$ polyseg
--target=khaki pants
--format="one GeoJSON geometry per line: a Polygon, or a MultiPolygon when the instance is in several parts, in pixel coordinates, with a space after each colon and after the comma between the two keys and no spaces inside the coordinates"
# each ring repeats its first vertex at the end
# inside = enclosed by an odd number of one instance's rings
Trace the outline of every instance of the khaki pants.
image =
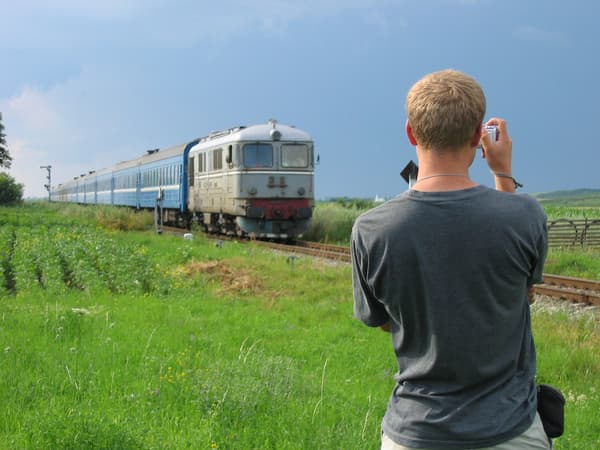
{"type": "MultiPolygon", "coordinates": [[[[522,434],[508,441],[491,447],[481,448],[476,450],[547,450],[551,449],[551,444],[544,431],[539,414],[537,414],[532,425],[522,434]]],[[[389,437],[382,433],[382,441],[381,450],[434,450],[432,449],[418,449],[399,445],[392,441],[389,437]]]]}

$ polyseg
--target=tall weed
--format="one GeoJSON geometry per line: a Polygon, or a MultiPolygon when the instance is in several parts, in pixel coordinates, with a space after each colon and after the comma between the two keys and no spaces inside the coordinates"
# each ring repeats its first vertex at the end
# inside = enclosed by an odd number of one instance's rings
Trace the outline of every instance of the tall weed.
{"type": "Polygon", "coordinates": [[[335,202],[317,203],[313,216],[311,224],[304,236],[303,239],[310,241],[324,242],[342,245],[348,244],[353,224],[357,217],[363,212],[367,210],[354,204],[343,204],[335,202]]]}

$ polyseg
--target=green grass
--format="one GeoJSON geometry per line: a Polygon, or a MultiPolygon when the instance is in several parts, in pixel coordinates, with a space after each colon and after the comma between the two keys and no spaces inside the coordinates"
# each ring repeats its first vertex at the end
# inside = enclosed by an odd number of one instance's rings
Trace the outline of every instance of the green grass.
{"type": "MultiPolygon", "coordinates": [[[[149,449],[157,448],[283,449],[354,449],[379,448],[379,425],[394,383],[395,362],[388,334],[368,328],[352,318],[350,266],[303,257],[290,264],[286,256],[251,245],[227,242],[221,248],[196,233],[193,241],[149,232],[108,232],[83,226],[79,219],[73,233],[85,233],[86,239],[130,261],[125,268],[131,281],[111,290],[109,280],[127,279],[119,269],[93,265],[92,246],[80,259],[87,278],[99,277],[91,286],[25,289],[24,293],[0,291],[0,449],[149,449]],[[141,272],[154,278],[143,287],[133,282],[141,272]],[[147,268],[134,255],[142,254],[151,262],[147,268]]],[[[600,344],[600,322],[539,311],[532,318],[538,351],[539,381],[558,385],[567,395],[567,435],[554,443],[557,449],[591,449],[600,447],[600,366],[597,355],[600,344]]],[[[56,231],[73,219],[54,211],[45,218],[49,242],[59,242],[56,231]]],[[[22,227],[7,220],[0,210],[0,229],[22,227]]],[[[34,219],[32,238],[44,229],[34,219]]],[[[20,253],[21,240],[14,245],[14,253],[20,253]]],[[[78,240],[62,239],[76,248],[78,240]]],[[[58,277],[61,271],[46,270],[58,277]]],[[[48,267],[40,258],[39,268],[48,267]]]]}
{"type": "Polygon", "coordinates": [[[106,230],[117,231],[150,230],[153,226],[154,217],[152,212],[148,210],[139,210],[123,207],[115,207],[107,205],[82,205],[74,204],[37,201],[33,202],[25,202],[21,206],[9,208],[0,206],[0,225],[5,224],[17,225],[23,227],[44,225],[49,226],[58,223],[65,225],[80,225],[84,224],[93,227],[99,227],[106,230]]]}
{"type": "MultiPolygon", "coordinates": [[[[290,265],[285,257],[250,245],[227,243],[221,248],[198,236],[194,241],[148,233],[110,234],[113,244],[141,250],[154,262],[158,282],[151,292],[140,291],[134,283],[113,293],[99,271],[99,286],[68,289],[60,294],[39,287],[4,295],[0,301],[0,397],[4,410],[0,424],[0,448],[338,448],[367,447],[378,439],[378,425],[391,384],[393,357],[389,354],[369,368],[360,364],[373,358],[365,355],[367,338],[387,348],[388,336],[373,334],[351,319],[349,268],[303,258],[290,265]],[[337,326],[341,316],[347,319],[344,327],[337,326]]],[[[107,238],[103,233],[93,231],[94,241],[107,238]]],[[[135,276],[138,266],[126,268],[135,276]]]]}
{"type": "Polygon", "coordinates": [[[353,224],[356,219],[361,213],[366,211],[375,205],[367,202],[352,203],[337,201],[339,202],[318,202],[315,207],[312,220],[311,225],[305,234],[303,239],[310,241],[324,242],[333,244],[344,245],[349,244],[349,240],[353,224]]]}
{"type": "Polygon", "coordinates": [[[554,313],[539,311],[534,313],[532,322],[538,358],[538,382],[554,384],[561,389],[566,398],[565,413],[565,435],[555,441],[555,449],[579,449],[583,450],[600,448],[600,361],[597,356],[600,345],[600,325],[598,312],[593,320],[588,316],[574,318],[560,311],[554,313]]]}
{"type": "Polygon", "coordinates": [[[557,274],[594,280],[600,280],[600,248],[582,248],[574,247],[572,248],[550,248],[544,269],[545,273],[557,274]]]}
{"type": "Polygon", "coordinates": [[[600,189],[578,189],[576,190],[560,191],[538,194],[535,197],[544,205],[548,205],[552,207],[557,206],[568,209],[576,207],[595,209],[596,214],[600,209],[600,189]]]}

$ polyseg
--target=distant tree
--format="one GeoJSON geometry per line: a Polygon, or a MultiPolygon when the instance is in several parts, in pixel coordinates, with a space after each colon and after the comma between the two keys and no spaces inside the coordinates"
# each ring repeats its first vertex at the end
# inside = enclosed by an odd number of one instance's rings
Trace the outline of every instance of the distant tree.
{"type": "Polygon", "coordinates": [[[6,136],[4,132],[4,126],[2,123],[2,114],[0,111],[0,167],[10,168],[12,160],[9,151],[5,138],[6,136]]]}
{"type": "Polygon", "coordinates": [[[23,184],[17,183],[14,178],[6,173],[0,172],[0,205],[13,205],[18,204],[22,202],[23,192],[23,184]]]}

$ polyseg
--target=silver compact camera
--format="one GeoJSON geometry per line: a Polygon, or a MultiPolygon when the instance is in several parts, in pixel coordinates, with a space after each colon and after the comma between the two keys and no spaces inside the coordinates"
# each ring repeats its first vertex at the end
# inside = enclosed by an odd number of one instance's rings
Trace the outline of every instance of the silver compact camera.
{"type": "MultiPolygon", "coordinates": [[[[484,126],[484,132],[487,132],[488,135],[491,140],[495,142],[497,139],[497,127],[494,125],[484,126]]],[[[482,147],[481,140],[479,144],[477,147],[478,149],[482,149],[482,147]]]]}

